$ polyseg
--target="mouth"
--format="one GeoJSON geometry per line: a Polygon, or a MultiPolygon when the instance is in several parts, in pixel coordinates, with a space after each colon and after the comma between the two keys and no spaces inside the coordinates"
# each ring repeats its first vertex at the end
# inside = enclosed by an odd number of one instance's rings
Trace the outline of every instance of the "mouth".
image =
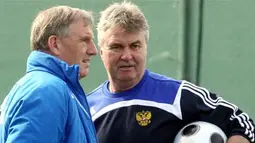
{"type": "Polygon", "coordinates": [[[134,66],[132,65],[126,65],[122,66],[118,66],[121,68],[129,68],[134,66]]]}
{"type": "Polygon", "coordinates": [[[88,67],[90,64],[90,60],[86,59],[81,61],[83,62],[82,63],[87,65],[88,67]]]}
{"type": "Polygon", "coordinates": [[[90,59],[83,59],[82,62],[85,63],[89,63],[90,61],[90,59]]]}
{"type": "Polygon", "coordinates": [[[124,66],[119,66],[119,69],[122,70],[127,71],[125,70],[130,70],[135,66],[131,65],[122,65],[124,66]]]}

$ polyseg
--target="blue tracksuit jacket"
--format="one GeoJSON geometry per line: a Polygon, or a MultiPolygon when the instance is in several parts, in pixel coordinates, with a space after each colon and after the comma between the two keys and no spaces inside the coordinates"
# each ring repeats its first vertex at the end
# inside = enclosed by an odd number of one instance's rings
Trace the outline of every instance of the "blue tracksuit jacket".
{"type": "Polygon", "coordinates": [[[79,82],[79,66],[77,65],[70,66],[66,63],[48,54],[34,50],[28,57],[26,75],[17,82],[6,97],[2,105],[2,111],[0,120],[1,128],[1,142],[14,143],[96,143],[97,141],[94,127],[89,110],[85,94],[79,82]]]}

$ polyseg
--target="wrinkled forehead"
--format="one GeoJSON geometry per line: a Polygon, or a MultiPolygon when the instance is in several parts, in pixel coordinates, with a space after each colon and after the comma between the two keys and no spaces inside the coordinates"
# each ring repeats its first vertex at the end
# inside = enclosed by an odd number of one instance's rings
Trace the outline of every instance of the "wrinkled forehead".
{"type": "Polygon", "coordinates": [[[109,44],[113,43],[128,44],[132,43],[136,41],[140,41],[141,43],[145,42],[145,32],[143,31],[128,31],[123,28],[119,26],[118,27],[112,28],[107,30],[104,34],[104,38],[105,44],[109,45],[109,44]]]}
{"type": "Polygon", "coordinates": [[[87,22],[83,20],[78,20],[80,21],[76,21],[72,23],[69,27],[69,33],[81,36],[85,36],[87,35],[93,37],[94,37],[93,29],[94,28],[90,26],[92,25],[87,24],[87,22]]]}

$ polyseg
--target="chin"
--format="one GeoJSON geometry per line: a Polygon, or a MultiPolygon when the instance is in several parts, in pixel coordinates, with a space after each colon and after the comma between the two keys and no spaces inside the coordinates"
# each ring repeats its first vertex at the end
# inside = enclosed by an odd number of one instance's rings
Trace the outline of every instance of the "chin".
{"type": "Polygon", "coordinates": [[[120,76],[119,77],[118,79],[125,81],[127,81],[132,80],[136,78],[136,76],[127,76],[129,75],[123,76],[124,75],[120,76]]]}
{"type": "Polygon", "coordinates": [[[79,78],[82,79],[80,78],[84,78],[88,75],[88,71],[82,71],[79,73],[79,78]]]}

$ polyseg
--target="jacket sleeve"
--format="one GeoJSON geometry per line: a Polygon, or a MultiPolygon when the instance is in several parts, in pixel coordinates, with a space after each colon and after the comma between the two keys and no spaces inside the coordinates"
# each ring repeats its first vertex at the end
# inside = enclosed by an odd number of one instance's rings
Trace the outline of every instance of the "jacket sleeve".
{"type": "Polygon", "coordinates": [[[6,142],[9,143],[53,143],[62,141],[65,127],[65,123],[67,118],[66,109],[66,100],[64,95],[65,91],[61,89],[57,88],[58,87],[53,85],[51,86],[47,86],[39,87],[34,90],[27,93],[24,97],[14,104],[10,104],[10,105],[5,118],[8,125],[6,142]]]}
{"type": "Polygon", "coordinates": [[[213,93],[209,92],[207,89],[195,85],[184,80],[180,87],[182,92],[181,95],[181,100],[180,102],[182,110],[183,119],[189,122],[201,120],[199,121],[206,121],[214,124],[220,127],[224,131],[228,138],[234,135],[240,135],[244,137],[253,143],[254,141],[254,122],[246,113],[241,110],[235,105],[227,101],[213,93]]]}

